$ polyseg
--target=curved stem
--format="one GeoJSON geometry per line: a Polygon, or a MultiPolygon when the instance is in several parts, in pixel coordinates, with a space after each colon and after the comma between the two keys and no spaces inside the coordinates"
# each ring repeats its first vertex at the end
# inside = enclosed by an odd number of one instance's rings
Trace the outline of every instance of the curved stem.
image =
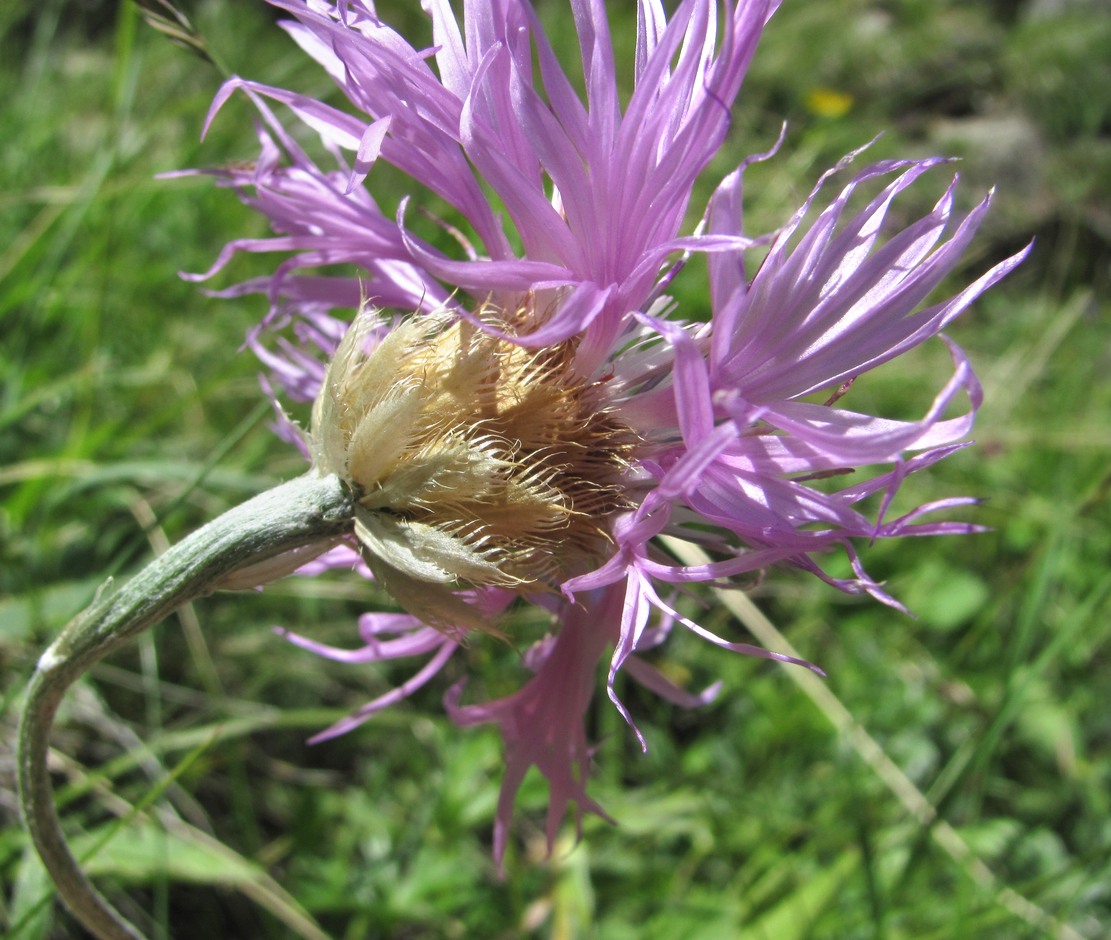
{"type": "Polygon", "coordinates": [[[160,556],[118,591],[102,591],[89,608],[72,620],[39,660],[29,685],[19,731],[18,771],[21,809],[28,831],[60,896],[76,918],[100,940],[142,940],[142,934],[122,917],[91,884],[68,848],[57,817],[47,762],[52,725],[61,697],[73,682],[101,658],[160,621],[182,605],[228,585],[242,586],[244,571],[255,585],[286,574],[331,546],[353,527],[353,495],[337,477],[310,472],[233,508],[160,556]]]}

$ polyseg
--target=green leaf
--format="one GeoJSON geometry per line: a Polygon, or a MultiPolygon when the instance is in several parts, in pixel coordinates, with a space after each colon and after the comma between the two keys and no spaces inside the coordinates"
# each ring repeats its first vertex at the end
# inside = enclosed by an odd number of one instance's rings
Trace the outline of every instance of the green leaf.
{"type": "Polygon", "coordinates": [[[858,866],[860,859],[856,849],[844,853],[833,865],[806,879],[802,885],[757,919],[746,924],[737,936],[742,940],[765,940],[770,937],[779,940],[802,940],[810,935],[810,929],[845,882],[858,866]]]}
{"type": "Polygon", "coordinates": [[[196,884],[216,886],[240,891],[277,918],[298,936],[311,940],[328,940],[327,936],[304,909],[289,895],[262,868],[206,834],[183,823],[175,822],[171,830],[163,829],[150,822],[135,822],[118,830],[102,845],[103,833],[95,831],[73,841],[74,854],[83,860],[84,869],[92,877],[110,875],[135,883],[147,883],[164,878],[196,884]],[[96,851],[86,859],[86,854],[93,845],[96,851]]]}

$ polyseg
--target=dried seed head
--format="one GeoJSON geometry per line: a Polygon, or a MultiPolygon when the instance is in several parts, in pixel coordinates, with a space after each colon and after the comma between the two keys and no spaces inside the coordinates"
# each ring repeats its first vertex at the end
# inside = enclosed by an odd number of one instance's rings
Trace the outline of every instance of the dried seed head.
{"type": "MultiPolygon", "coordinates": [[[[314,463],[348,482],[359,494],[355,531],[364,555],[380,583],[410,612],[437,626],[490,627],[454,593],[463,586],[494,586],[529,592],[551,588],[563,578],[583,571],[607,546],[609,517],[625,505],[622,480],[637,436],[607,409],[602,383],[585,381],[575,373],[573,341],[534,351],[506,341],[445,312],[413,318],[391,328],[371,311],[362,311],[338,348],[313,411],[314,463]]],[[[479,315],[506,330],[527,315],[524,310],[509,317],[487,306],[479,315]]]]}

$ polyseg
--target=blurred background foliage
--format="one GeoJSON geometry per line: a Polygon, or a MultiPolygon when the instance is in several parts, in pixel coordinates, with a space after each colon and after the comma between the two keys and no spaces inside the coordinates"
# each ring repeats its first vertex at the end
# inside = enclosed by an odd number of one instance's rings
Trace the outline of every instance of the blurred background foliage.
{"type": "MultiPolygon", "coordinates": [[[[59,800],[92,874],[152,936],[270,937],[927,938],[1105,937],[1111,929],[1111,575],[1111,388],[1111,308],[1107,299],[1111,212],[1111,25],[1105,0],[787,0],[768,29],[740,99],[732,134],[702,192],[747,154],[767,150],[787,120],[783,150],[747,175],[749,230],[769,231],[799,205],[822,170],[883,131],[868,156],[958,155],[966,207],[997,185],[995,207],[960,276],[966,281],[1036,236],[1030,260],[951,329],[979,367],[988,395],[972,447],[907,485],[915,503],[956,492],[988,498],[971,516],[993,530],[975,538],[873,545],[864,559],[918,615],[914,620],[787,573],[771,572],[749,595],[804,656],[821,664],[854,726],[826,699],[808,697],[787,671],[674,636],[657,664],[691,688],[722,677],[722,696],[698,713],[674,709],[629,683],[620,688],[651,744],[646,756],[604,700],[591,719],[598,746],[593,793],[620,825],[589,818],[577,847],[570,824],[550,860],[543,854],[543,781],[526,781],[504,880],[493,870],[489,843],[502,759],[494,731],[457,731],[442,717],[439,696],[466,665],[472,696],[505,693],[522,679],[517,650],[478,641],[444,679],[350,736],[310,749],[307,736],[407,675],[407,669],[340,667],[288,647],[268,629],[281,622],[340,645],[354,644],[354,616],[377,600],[349,579],[288,580],[258,595],[213,597],[99,668],[66,699],[56,735],[59,800]],[[883,775],[886,758],[906,776],[883,775]]],[[[228,238],[265,234],[263,222],[204,179],[156,180],[156,174],[255,156],[250,108],[238,101],[198,140],[219,72],[143,25],[135,6],[103,0],[8,0],[0,8],[0,652],[0,931],[27,940],[81,936],[59,910],[17,823],[11,747],[22,685],[40,650],[108,574],[123,574],[222,509],[301,469],[299,457],[269,434],[252,358],[238,349],[264,301],[210,299],[177,272],[206,270],[228,238]]],[[[181,2],[216,58],[237,74],[323,96],[328,82],[275,25],[276,13],[252,0],[181,2]]],[[[930,347],[854,387],[858,402],[894,415],[918,414],[947,374],[944,350],[930,347]]],[[[416,3],[381,3],[381,12],[419,34],[424,28],[416,3]]],[[[710,628],[745,635],[724,605],[698,613],[710,628]]],[[[619,44],[631,37],[632,4],[611,4],[619,44]]],[[[245,258],[218,287],[269,269],[269,261],[245,258]]],[[[540,12],[555,29],[569,29],[561,2],[543,0],[540,12]]],[[[945,186],[944,172],[905,206],[922,210],[945,186]]]]}

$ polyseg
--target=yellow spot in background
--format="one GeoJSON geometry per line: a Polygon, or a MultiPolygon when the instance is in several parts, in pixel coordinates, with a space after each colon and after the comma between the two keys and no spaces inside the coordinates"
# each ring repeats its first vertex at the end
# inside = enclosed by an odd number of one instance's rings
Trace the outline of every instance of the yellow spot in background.
{"type": "Polygon", "coordinates": [[[853,107],[854,99],[852,95],[827,88],[819,87],[810,90],[807,94],[805,100],[805,105],[808,111],[820,117],[835,118],[844,116],[853,107]]]}

